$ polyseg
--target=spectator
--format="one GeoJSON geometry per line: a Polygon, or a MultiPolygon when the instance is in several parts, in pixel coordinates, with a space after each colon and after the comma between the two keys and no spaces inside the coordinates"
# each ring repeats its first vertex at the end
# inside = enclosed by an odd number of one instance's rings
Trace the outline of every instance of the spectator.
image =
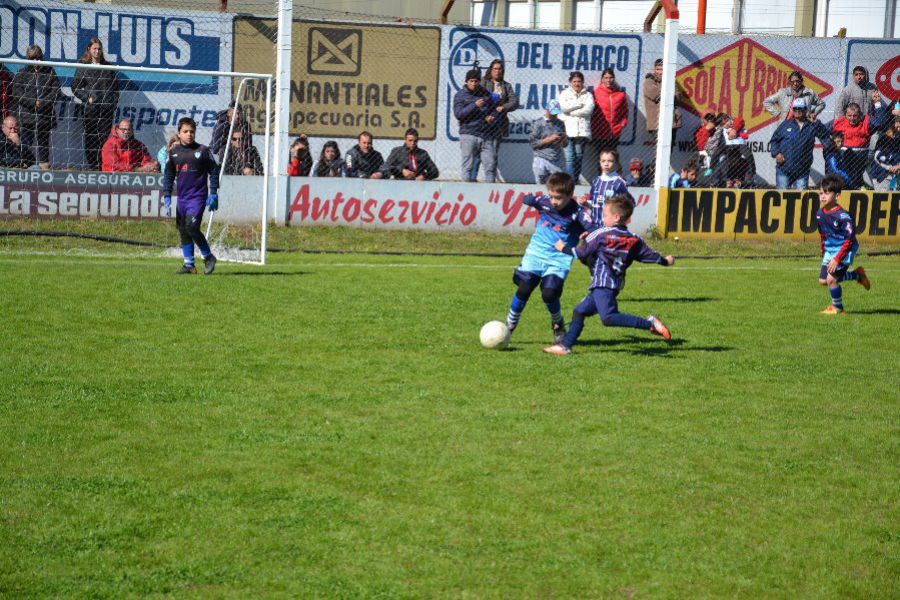
{"type": "Polygon", "coordinates": [[[0,166],[10,168],[28,168],[35,164],[35,157],[29,148],[22,143],[19,132],[19,127],[16,117],[9,115],[3,119],[2,126],[2,131],[3,137],[0,141],[0,166]]]}
{"type": "Polygon", "coordinates": [[[591,137],[591,119],[595,108],[594,97],[584,86],[584,75],[579,71],[572,71],[569,76],[569,87],[559,93],[558,100],[561,112],[559,118],[564,122],[568,142],[565,152],[566,170],[573,178],[577,184],[581,174],[584,150],[586,144],[591,137]]]}
{"type": "Polygon", "coordinates": [[[825,175],[836,174],[841,177],[844,186],[850,186],[850,177],[846,171],[845,158],[844,138],[842,132],[832,132],[831,137],[833,145],[827,148],[823,146],[823,157],[825,165],[825,175]]]}
{"type": "MultiPolygon", "coordinates": [[[[653,72],[646,75],[643,86],[643,95],[645,104],[646,126],[650,139],[647,145],[656,145],[658,134],[661,94],[661,85],[663,70],[663,59],[656,59],[653,72]]],[[[672,137],[673,145],[677,135],[677,131],[682,125],[682,116],[678,104],[681,99],[680,89],[676,86],[674,110],[673,114],[672,137]]]]}
{"type": "Polygon", "coordinates": [[[160,165],[161,172],[165,172],[166,164],[168,160],[168,153],[174,145],[176,143],[180,140],[177,134],[176,135],[171,136],[166,145],[161,147],[157,154],[157,160],[160,165]]]}
{"type": "Polygon", "coordinates": [[[743,119],[739,117],[730,121],[724,132],[724,148],[722,152],[722,158],[719,164],[719,170],[721,174],[716,177],[716,185],[731,188],[748,188],[752,187],[756,172],[755,161],[752,150],[749,145],[743,119]]]}
{"type": "Polygon", "coordinates": [[[846,111],[850,103],[854,103],[858,105],[862,114],[865,115],[869,114],[871,105],[871,94],[877,88],[869,79],[869,74],[866,68],[862,66],[855,66],[852,72],[852,80],[841,92],[838,98],[834,116],[837,119],[846,115],[846,111]]]}
{"type": "Polygon", "coordinates": [[[593,95],[595,106],[591,121],[594,143],[599,151],[610,149],[617,149],[621,133],[627,124],[628,118],[628,112],[627,99],[624,91],[618,86],[613,69],[607,68],[602,73],[600,83],[594,90],[593,95]]]}
{"type": "Polygon", "coordinates": [[[133,125],[130,119],[122,119],[112,130],[102,149],[102,171],[107,172],[159,172],[159,162],[152,158],[146,146],[134,137],[133,125]]]}
{"type": "Polygon", "coordinates": [[[494,183],[496,174],[496,157],[492,134],[489,128],[497,118],[491,93],[481,86],[478,68],[467,71],[465,86],[456,93],[453,102],[453,114],[459,122],[459,131],[462,163],[461,168],[463,181],[476,181],[478,173],[473,173],[473,167],[476,157],[480,156],[485,176],[485,182],[494,183]]]}
{"type": "Polygon", "coordinates": [[[313,172],[314,177],[343,177],[345,174],[345,167],[339,151],[338,144],[332,140],[325,143],[321,151],[320,156],[313,172]]]}
{"type": "Polygon", "coordinates": [[[805,108],[804,115],[810,120],[816,120],[817,116],[825,109],[825,103],[810,89],[805,87],[803,75],[799,71],[795,71],[790,74],[789,79],[790,86],[780,89],[774,94],[763,100],[763,108],[773,116],[779,118],[781,114],[785,112],[785,121],[790,121],[794,118],[792,109],[796,100],[803,100],[805,108]]]}
{"type": "Polygon", "coordinates": [[[4,118],[9,115],[10,104],[9,93],[9,87],[12,80],[12,75],[8,69],[0,62],[0,118],[4,118]]]}
{"type": "Polygon", "coordinates": [[[533,170],[535,183],[544,184],[551,175],[564,170],[566,166],[565,156],[563,150],[569,143],[566,131],[566,125],[560,120],[559,116],[562,111],[558,100],[550,100],[546,106],[544,116],[537,119],[531,124],[530,144],[533,150],[533,170]]]}
{"type": "Polygon", "coordinates": [[[251,144],[247,143],[241,131],[236,130],[232,132],[231,144],[227,151],[223,150],[223,156],[219,157],[219,161],[222,165],[222,174],[229,175],[258,176],[264,174],[264,167],[258,150],[251,144]]]}
{"type": "MultiPolygon", "coordinates": [[[[505,65],[502,59],[494,59],[490,64],[481,85],[491,94],[495,116],[489,127],[493,145],[493,154],[499,158],[499,148],[502,141],[509,133],[509,121],[508,114],[519,108],[519,100],[514,88],[510,83],[505,80],[505,65]]],[[[473,175],[477,176],[477,167],[475,167],[473,175]]]]}
{"type": "MultiPolygon", "coordinates": [[[[50,133],[56,126],[55,103],[60,93],[60,84],[54,69],[48,66],[28,65],[18,71],[10,84],[11,112],[17,117],[23,144],[34,149],[34,153],[41,168],[50,169],[50,133]]],[[[43,51],[38,45],[31,45],[26,52],[26,59],[36,61],[43,61],[43,51]]]]}
{"type": "Polygon", "coordinates": [[[346,155],[346,173],[347,177],[381,179],[383,176],[381,169],[384,162],[382,155],[373,148],[373,136],[369,131],[364,131],[358,135],[358,144],[349,150],[346,155]]]}
{"type": "Polygon", "coordinates": [[[669,188],[692,188],[695,184],[698,176],[699,166],[695,158],[690,158],[685,164],[680,173],[673,173],[669,180],[669,188]]]}
{"type": "Polygon", "coordinates": [[[406,131],[404,144],[394,148],[382,168],[385,178],[394,177],[398,179],[415,180],[434,180],[440,175],[437,167],[426,151],[418,147],[418,141],[419,135],[417,129],[411,128],[406,131]]]}
{"type": "Polygon", "coordinates": [[[793,101],[791,108],[792,119],[782,122],[773,134],[770,141],[770,152],[776,162],[776,188],[781,189],[797,189],[802,190],[807,188],[813,157],[813,150],[816,137],[820,140],[825,148],[829,148],[832,143],[827,129],[821,122],[807,118],[807,101],[801,96],[793,101]]]}
{"type": "Polygon", "coordinates": [[[714,117],[713,128],[710,133],[700,155],[706,158],[708,169],[715,170],[723,159],[726,142],[726,130],[733,127],[734,121],[730,116],[724,113],[720,113],[714,117]]]}
{"type": "Polygon", "coordinates": [[[652,187],[653,185],[652,175],[649,169],[645,172],[643,168],[643,164],[640,158],[635,157],[630,160],[629,167],[629,173],[625,178],[626,185],[629,187],[652,187]]]}
{"type": "Polygon", "coordinates": [[[216,122],[214,126],[209,148],[214,156],[218,157],[222,157],[222,151],[228,143],[228,135],[230,130],[232,130],[231,123],[234,119],[233,131],[240,131],[247,144],[252,144],[252,133],[250,123],[244,118],[242,106],[237,105],[233,99],[226,109],[217,113],[216,122]]]}
{"type": "MultiPolygon", "coordinates": [[[[100,170],[102,162],[102,148],[110,130],[114,124],[115,114],[119,99],[119,82],[115,71],[103,69],[90,69],[80,68],[76,70],[72,85],[72,93],[82,102],[82,120],[84,132],[84,144],[86,165],[89,170],[100,170]]],[[[107,65],[101,40],[95,37],[90,40],[79,62],[86,64],[107,65]]]]}
{"type": "Polygon", "coordinates": [[[844,117],[837,118],[831,125],[832,132],[842,133],[844,141],[844,160],[845,170],[849,180],[846,189],[859,189],[863,183],[863,177],[868,159],[870,142],[872,134],[876,133],[889,118],[889,105],[881,101],[879,90],[874,90],[871,95],[872,103],[872,114],[863,116],[859,105],[853,102],[847,105],[844,117]]]}
{"type": "Polygon", "coordinates": [[[716,125],[716,115],[713,113],[706,113],[703,117],[701,124],[697,129],[694,134],[697,150],[702,153],[711,134],[715,131],[716,125]]]}
{"type": "Polygon", "coordinates": [[[880,137],[876,145],[874,159],[869,171],[875,189],[880,191],[900,189],[900,114],[893,117],[890,128],[880,137]]]}
{"type": "Polygon", "coordinates": [[[290,160],[287,172],[288,176],[309,176],[313,165],[313,161],[309,149],[308,137],[302,133],[296,139],[292,145],[290,151],[290,160]]]}

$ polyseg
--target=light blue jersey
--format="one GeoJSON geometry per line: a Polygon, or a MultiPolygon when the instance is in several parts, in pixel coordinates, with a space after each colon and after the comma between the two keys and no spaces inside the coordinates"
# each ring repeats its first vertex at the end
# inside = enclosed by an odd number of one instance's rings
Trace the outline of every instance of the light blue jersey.
{"type": "Polygon", "coordinates": [[[539,211],[540,215],[536,228],[526,249],[519,267],[521,271],[538,274],[541,278],[553,274],[565,280],[571,268],[573,257],[558,251],[555,246],[557,240],[562,240],[569,246],[577,245],[579,237],[588,227],[591,221],[590,214],[584,210],[573,200],[560,210],[554,208],[549,197],[526,195],[522,203],[539,211]]]}

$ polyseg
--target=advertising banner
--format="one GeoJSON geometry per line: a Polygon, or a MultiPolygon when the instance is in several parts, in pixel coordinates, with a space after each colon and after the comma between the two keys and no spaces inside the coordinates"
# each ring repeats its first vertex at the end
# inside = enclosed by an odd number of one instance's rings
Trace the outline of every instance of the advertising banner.
{"type": "MultiPolygon", "coordinates": [[[[538,220],[539,213],[521,202],[525,194],[546,193],[542,185],[498,185],[463,183],[419,182],[353,179],[291,178],[289,185],[291,199],[288,215],[288,225],[339,225],[369,228],[408,229],[432,231],[472,231],[532,233],[538,220]]],[[[629,227],[640,235],[656,223],[656,192],[651,188],[636,188],[631,190],[637,205],[629,227]]],[[[588,187],[576,188],[576,196],[588,192],[588,187]]]]}
{"type": "MultiPolygon", "coordinates": [[[[402,139],[408,127],[417,128],[422,139],[433,140],[436,136],[438,96],[437,82],[440,52],[440,28],[402,25],[294,20],[293,37],[290,130],[291,135],[305,134],[311,137],[353,138],[366,129],[377,138],[402,139]]],[[[276,20],[237,16],[234,22],[234,70],[274,73],[274,39],[253,34],[274,31],[276,20]]],[[[264,109],[263,99],[251,89],[246,97],[255,115],[264,109]]]]}
{"type": "MultiPolygon", "coordinates": [[[[673,189],[660,192],[659,229],[668,237],[677,236],[682,239],[756,240],[768,239],[819,240],[816,216],[819,206],[818,191],[745,190],[725,189],[673,189]]],[[[859,240],[876,240],[882,242],[900,242],[898,223],[900,219],[900,192],[846,191],[841,194],[840,203],[854,218],[859,240]]]]}

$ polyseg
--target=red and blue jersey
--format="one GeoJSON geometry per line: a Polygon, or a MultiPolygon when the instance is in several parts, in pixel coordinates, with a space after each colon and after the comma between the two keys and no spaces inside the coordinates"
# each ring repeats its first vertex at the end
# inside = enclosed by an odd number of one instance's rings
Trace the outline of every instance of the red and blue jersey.
{"type": "Polygon", "coordinates": [[[837,263],[847,265],[851,264],[859,246],[856,236],[855,225],[852,217],[846,210],[839,206],[827,210],[821,207],[816,214],[818,229],[821,237],[822,265],[826,264],[833,258],[837,263]]]}
{"type": "Polygon", "coordinates": [[[624,225],[597,229],[588,235],[582,245],[572,250],[572,254],[589,267],[593,278],[588,289],[603,288],[620,290],[624,287],[627,268],[635,261],[661,264],[665,262],[661,255],[646,244],[641,237],[631,232],[624,225]]]}
{"type": "Polygon", "coordinates": [[[185,146],[180,143],[175,143],[169,152],[163,179],[163,187],[164,195],[172,195],[173,184],[177,185],[177,211],[186,214],[200,214],[204,209],[208,195],[217,193],[219,172],[219,167],[208,147],[195,143],[190,146],[185,146]]]}

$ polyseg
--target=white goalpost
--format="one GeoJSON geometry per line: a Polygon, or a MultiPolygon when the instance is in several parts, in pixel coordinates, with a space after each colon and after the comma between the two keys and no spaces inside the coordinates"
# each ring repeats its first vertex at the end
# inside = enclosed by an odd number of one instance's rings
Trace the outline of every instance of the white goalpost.
{"type": "MultiPolygon", "coordinates": [[[[98,237],[113,237],[146,246],[165,245],[178,246],[171,218],[165,216],[162,204],[162,165],[164,150],[181,117],[192,117],[197,124],[196,142],[210,146],[215,125],[228,126],[223,148],[214,149],[220,164],[219,211],[208,213],[207,234],[214,253],[221,260],[265,265],[271,171],[271,118],[273,79],[272,74],[121,66],[4,58],[3,63],[13,76],[11,91],[26,90],[20,97],[12,96],[10,115],[27,115],[34,105],[53,103],[53,112],[20,125],[22,145],[34,154],[50,152],[47,160],[24,160],[14,167],[0,167],[6,201],[1,220],[19,220],[29,228],[90,237],[95,231],[98,237]],[[98,70],[115,72],[118,94],[99,118],[109,130],[110,148],[121,143],[115,125],[127,117],[132,123],[131,137],[145,146],[146,152],[134,151],[140,162],[96,165],[97,151],[90,151],[89,130],[98,131],[96,104],[89,118],[85,113],[85,103],[73,93],[76,75],[98,70]],[[251,127],[253,142],[262,164],[262,175],[224,175],[224,165],[234,151],[231,142],[240,108],[251,127]],[[36,92],[26,86],[14,86],[18,75],[24,83],[33,67],[52,69],[59,83],[58,92],[52,82],[36,92]],[[238,108],[230,122],[220,116],[232,100],[238,108]],[[49,144],[43,144],[40,137],[49,131],[49,144]],[[264,96],[265,112],[259,110],[264,96]]],[[[135,142],[126,142],[129,151],[139,147],[135,142]]],[[[172,202],[177,206],[177,183],[172,202]]]]}

